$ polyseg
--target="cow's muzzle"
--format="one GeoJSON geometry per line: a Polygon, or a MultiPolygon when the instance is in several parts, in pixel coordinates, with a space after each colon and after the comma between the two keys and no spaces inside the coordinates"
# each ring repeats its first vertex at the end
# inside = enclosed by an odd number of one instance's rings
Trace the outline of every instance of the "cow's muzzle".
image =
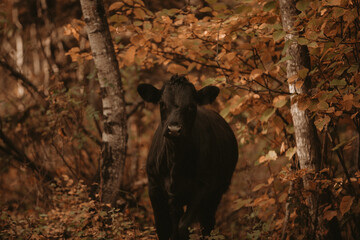
{"type": "Polygon", "coordinates": [[[176,137],[180,136],[182,128],[180,125],[170,125],[167,127],[166,136],[174,137],[176,137]]]}

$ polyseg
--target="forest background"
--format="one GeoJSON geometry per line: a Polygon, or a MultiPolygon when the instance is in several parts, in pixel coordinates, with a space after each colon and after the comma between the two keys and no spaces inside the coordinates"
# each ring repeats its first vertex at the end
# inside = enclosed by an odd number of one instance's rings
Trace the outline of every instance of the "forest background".
{"type": "MultiPolygon", "coordinates": [[[[223,198],[217,213],[217,227],[210,239],[360,239],[359,171],[360,91],[359,56],[360,46],[359,4],[358,0],[296,1],[297,11],[293,29],[298,34],[290,40],[282,22],[283,11],[278,1],[254,0],[236,0],[144,1],[138,0],[104,1],[107,17],[121,76],[126,105],[127,148],[124,166],[118,171],[122,173],[120,193],[115,205],[100,200],[101,158],[103,123],[102,94],[79,1],[73,0],[56,1],[48,0],[7,0],[0,3],[0,160],[0,237],[39,239],[59,238],[122,239],[156,239],[151,208],[147,194],[144,166],[151,139],[159,119],[158,106],[143,103],[136,92],[137,84],[145,82],[160,86],[174,74],[185,74],[197,88],[211,84],[221,88],[220,96],[211,107],[220,113],[232,126],[239,144],[239,160],[230,189],[223,198]],[[299,160],[292,109],[295,105],[309,117],[309,124],[314,127],[315,149],[319,152],[314,168],[304,168],[299,160]],[[311,63],[298,69],[296,74],[288,76],[287,63],[293,59],[288,53],[293,43],[306,50],[311,63]],[[295,94],[291,90],[291,86],[298,90],[306,87],[307,91],[295,94]]],[[[192,238],[199,239],[199,228],[194,226],[192,238]]]]}

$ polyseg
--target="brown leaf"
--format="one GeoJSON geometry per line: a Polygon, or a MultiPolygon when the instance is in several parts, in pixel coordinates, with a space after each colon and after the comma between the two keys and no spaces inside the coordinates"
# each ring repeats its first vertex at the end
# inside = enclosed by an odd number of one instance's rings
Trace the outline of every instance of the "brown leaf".
{"type": "Polygon", "coordinates": [[[337,212],[332,210],[329,210],[325,212],[323,217],[325,217],[323,218],[329,221],[336,216],[337,216],[337,212]]]}
{"type": "Polygon", "coordinates": [[[135,8],[134,11],[135,16],[138,18],[143,20],[144,18],[145,20],[146,14],[141,8],[135,8]]]}
{"type": "Polygon", "coordinates": [[[255,192],[266,186],[267,186],[267,184],[261,183],[257,185],[251,190],[254,192],[255,192]]]}
{"type": "Polygon", "coordinates": [[[354,198],[355,197],[349,196],[344,196],[342,199],[341,203],[340,204],[340,212],[342,216],[349,211],[352,205],[354,198]]]}

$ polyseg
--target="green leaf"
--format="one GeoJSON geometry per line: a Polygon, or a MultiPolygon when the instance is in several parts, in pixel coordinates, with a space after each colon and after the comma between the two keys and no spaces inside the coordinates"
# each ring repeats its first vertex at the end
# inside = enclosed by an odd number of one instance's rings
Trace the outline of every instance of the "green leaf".
{"type": "Polygon", "coordinates": [[[239,6],[235,8],[235,12],[236,14],[240,14],[244,12],[247,13],[245,12],[251,11],[251,7],[250,6],[245,4],[243,4],[239,5],[239,6]]]}
{"type": "Polygon", "coordinates": [[[267,122],[271,116],[275,113],[276,109],[277,108],[270,108],[266,110],[265,110],[261,117],[260,116],[260,121],[263,122],[267,122]]]}
{"type": "Polygon", "coordinates": [[[264,183],[261,183],[257,185],[251,190],[254,192],[255,192],[268,185],[264,183]]]}
{"type": "Polygon", "coordinates": [[[312,48],[318,48],[319,47],[317,43],[316,42],[312,42],[306,45],[309,47],[312,48]]]}
{"type": "Polygon", "coordinates": [[[239,199],[235,201],[235,210],[238,210],[247,205],[251,203],[252,201],[252,199],[248,198],[250,199],[239,199]]]}
{"type": "Polygon", "coordinates": [[[346,86],[347,84],[344,78],[340,80],[339,79],[335,79],[330,82],[330,87],[339,86],[346,86]]]}
{"type": "Polygon", "coordinates": [[[289,160],[295,155],[297,150],[296,147],[291,147],[293,148],[290,148],[286,151],[285,156],[288,157],[289,160]]]}
{"type": "Polygon", "coordinates": [[[216,0],[204,0],[211,5],[216,3],[218,1],[216,0]]]}
{"type": "Polygon", "coordinates": [[[220,113],[220,115],[224,118],[226,118],[230,112],[230,105],[224,108],[223,109],[220,113]]]}
{"type": "Polygon", "coordinates": [[[356,136],[352,137],[352,138],[348,140],[342,141],[333,148],[330,150],[335,151],[350,143],[356,139],[358,137],[356,136]]]}
{"type": "Polygon", "coordinates": [[[293,58],[289,55],[286,56],[282,58],[281,59],[278,63],[275,64],[277,65],[293,58]]]}
{"type": "Polygon", "coordinates": [[[144,30],[150,30],[152,28],[152,24],[150,22],[146,21],[145,21],[143,25],[144,30]]]}
{"type": "Polygon", "coordinates": [[[327,125],[329,123],[331,119],[330,118],[327,114],[325,117],[317,119],[314,123],[316,127],[319,131],[323,131],[322,130],[326,124],[327,125]]]}
{"type": "Polygon", "coordinates": [[[141,21],[134,21],[133,24],[135,26],[140,26],[144,23],[141,21]]]}
{"type": "Polygon", "coordinates": [[[305,45],[309,44],[309,41],[305,38],[298,38],[297,41],[300,45],[305,45]]]}
{"type": "Polygon", "coordinates": [[[264,5],[263,10],[263,11],[267,12],[275,8],[276,7],[276,3],[275,1],[272,1],[268,2],[264,5]]]}
{"type": "Polygon", "coordinates": [[[336,19],[344,15],[345,14],[345,10],[342,8],[334,8],[333,11],[333,17],[336,19]]]}
{"type": "Polygon", "coordinates": [[[205,7],[203,8],[202,8],[198,11],[201,12],[210,12],[213,10],[209,7],[205,7]]]}
{"type": "Polygon", "coordinates": [[[301,0],[296,3],[296,8],[301,11],[304,11],[308,8],[310,1],[306,0],[301,0]]]}
{"type": "Polygon", "coordinates": [[[327,110],[329,107],[328,103],[324,101],[320,101],[317,105],[317,109],[323,111],[327,110]]]}
{"type": "Polygon", "coordinates": [[[306,78],[309,71],[310,70],[306,68],[302,68],[302,69],[298,71],[298,75],[301,79],[305,79],[306,78]]]}
{"type": "Polygon", "coordinates": [[[135,8],[134,11],[135,16],[138,18],[143,20],[144,18],[145,20],[146,14],[141,8],[135,8]]]}
{"type": "Polygon", "coordinates": [[[120,23],[127,22],[128,20],[128,18],[126,16],[122,15],[114,14],[116,15],[114,15],[109,18],[109,22],[112,23],[120,23]]]}
{"type": "Polygon", "coordinates": [[[351,65],[351,66],[348,70],[347,72],[350,73],[354,73],[359,70],[359,64],[355,64],[351,65]]]}
{"type": "Polygon", "coordinates": [[[286,96],[278,96],[274,98],[273,102],[273,106],[276,108],[280,108],[284,106],[287,102],[288,100],[286,96]]]}
{"type": "Polygon", "coordinates": [[[227,9],[227,8],[226,4],[222,3],[216,3],[211,6],[215,9],[213,10],[218,10],[216,11],[227,9]]]}
{"type": "Polygon", "coordinates": [[[273,33],[273,37],[274,41],[277,41],[282,39],[286,35],[285,31],[281,30],[278,30],[273,33]]]}

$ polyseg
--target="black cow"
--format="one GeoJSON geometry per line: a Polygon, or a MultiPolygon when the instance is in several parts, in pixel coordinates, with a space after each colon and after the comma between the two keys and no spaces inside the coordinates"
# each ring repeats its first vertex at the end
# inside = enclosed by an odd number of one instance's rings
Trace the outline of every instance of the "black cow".
{"type": "Polygon", "coordinates": [[[215,112],[200,106],[212,103],[219,93],[219,88],[212,86],[207,86],[196,92],[195,87],[184,77],[175,75],[166,83],[160,91],[150,84],[142,84],[138,86],[138,93],[147,102],[160,103],[161,122],[156,130],[148,156],[147,163],[147,171],[149,182],[149,193],[154,213],[157,232],[159,239],[188,239],[188,228],[194,222],[200,222],[203,235],[209,235],[215,224],[215,213],[222,196],[229,186],[238,157],[237,142],[232,130],[223,118],[215,112]]]}

